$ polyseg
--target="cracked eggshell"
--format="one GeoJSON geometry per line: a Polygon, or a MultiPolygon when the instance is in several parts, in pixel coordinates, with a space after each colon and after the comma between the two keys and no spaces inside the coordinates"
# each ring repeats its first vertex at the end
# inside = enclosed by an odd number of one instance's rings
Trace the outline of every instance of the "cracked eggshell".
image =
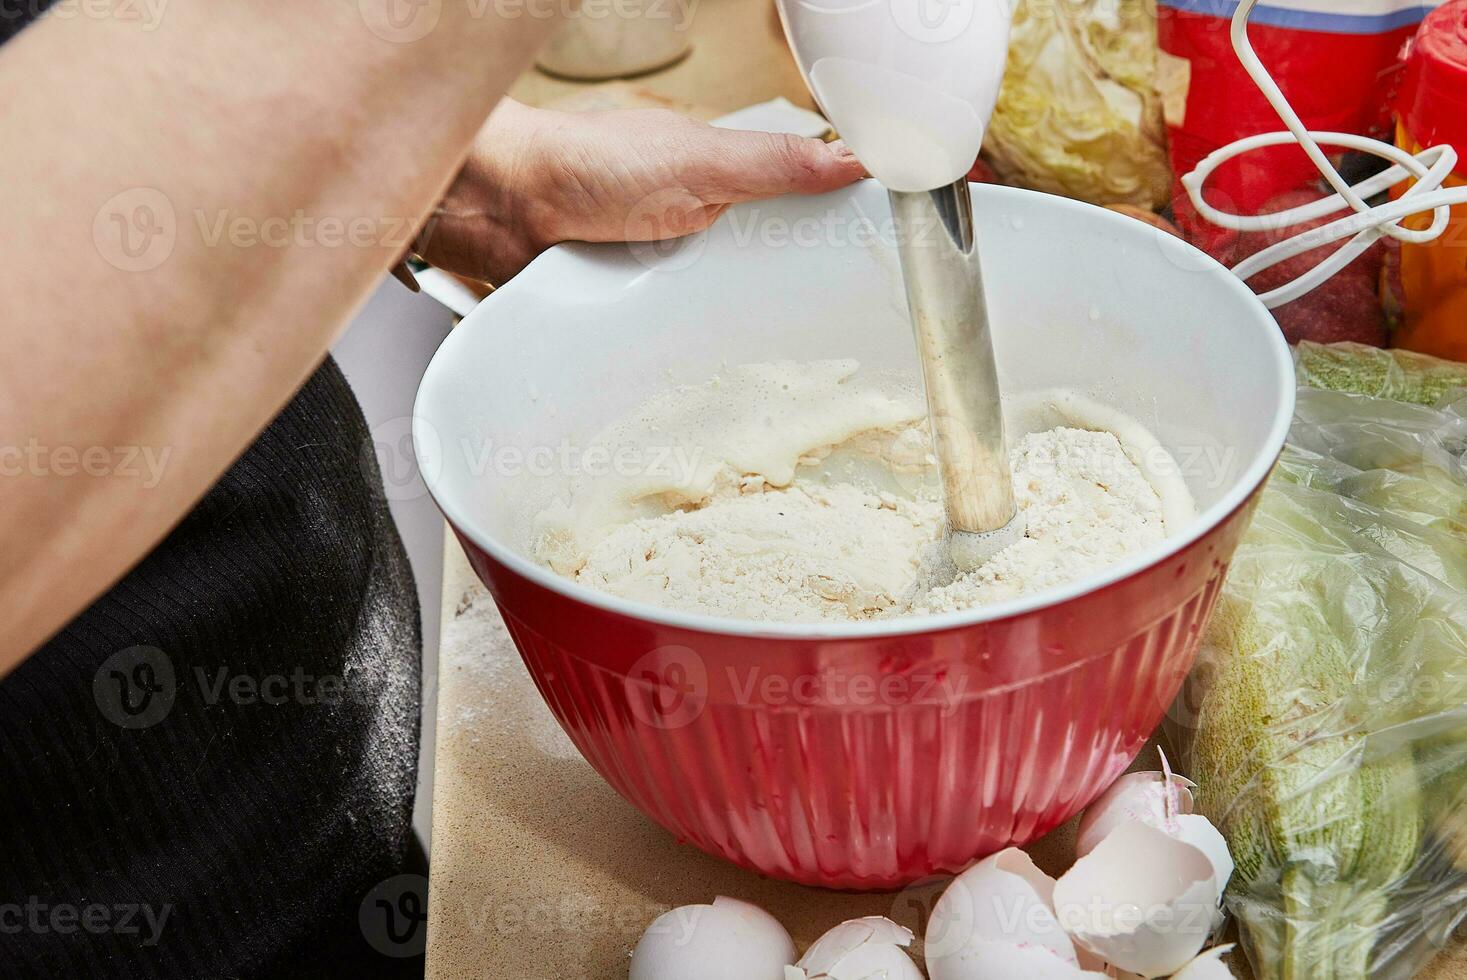
{"type": "Polygon", "coordinates": [[[902,947],[886,943],[866,943],[846,954],[826,973],[810,973],[809,978],[825,977],[829,980],[923,980],[921,972],[902,947]]]}
{"type": "Polygon", "coordinates": [[[782,925],[768,913],[752,904],[720,896],[712,904],[679,907],[663,914],[650,925],[633,951],[628,980],[787,980],[786,967],[794,963],[797,955],[792,939],[782,925]]]}
{"type": "MultiPolygon", "coordinates": [[[[1136,772],[1122,775],[1083,813],[1077,830],[1076,847],[1077,858],[1086,856],[1112,831],[1122,823],[1133,820],[1170,832],[1166,772],[1136,772]]],[[[1196,785],[1183,777],[1171,773],[1171,791],[1174,795],[1171,815],[1192,813],[1194,806],[1192,791],[1196,785]]]]}
{"type": "Polygon", "coordinates": [[[925,956],[931,980],[967,980],[974,977],[971,952],[979,946],[993,943],[1026,948],[1038,948],[1078,969],[1075,946],[1055,918],[1053,900],[1055,881],[1037,868],[1025,852],[1011,847],[976,864],[955,879],[933,907],[925,938],[925,956]]]}
{"type": "Polygon", "coordinates": [[[1176,838],[1197,848],[1205,854],[1213,866],[1217,900],[1220,903],[1235,866],[1225,839],[1218,829],[1203,815],[1185,814],[1175,818],[1175,828],[1169,832],[1176,838]]]}
{"type": "Polygon", "coordinates": [[[1126,821],[1110,832],[1090,854],[1080,860],[1056,883],[1053,902],[1059,921],[1076,941],[1115,967],[1147,977],[1164,976],[1180,969],[1196,956],[1211,933],[1216,892],[1212,862],[1202,850],[1140,821],[1126,821]]]}
{"type": "Polygon", "coordinates": [[[1172,980],[1234,980],[1234,975],[1228,966],[1221,962],[1221,957],[1231,952],[1234,948],[1234,944],[1225,944],[1205,951],[1172,976],[1172,980]]]}
{"type": "Polygon", "coordinates": [[[844,922],[827,931],[808,948],[797,964],[810,977],[827,974],[851,953],[866,945],[910,946],[914,937],[910,930],[884,917],[872,916],[844,922]]]}
{"type": "Polygon", "coordinates": [[[938,975],[929,960],[929,968],[935,980],[940,976],[949,980],[1110,980],[1109,974],[1084,969],[1041,946],[1023,946],[1002,942],[979,941],[968,945],[960,953],[946,961],[944,973],[938,975]]]}

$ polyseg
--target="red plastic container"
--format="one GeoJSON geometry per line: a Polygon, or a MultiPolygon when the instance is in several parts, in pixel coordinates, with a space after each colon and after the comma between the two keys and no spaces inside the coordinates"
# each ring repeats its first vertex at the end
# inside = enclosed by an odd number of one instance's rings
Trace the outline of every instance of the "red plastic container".
{"type": "Polygon", "coordinates": [[[1011,392],[1063,383],[1137,417],[1174,453],[1199,501],[1196,525],[1103,575],[1046,593],[966,613],[854,624],[761,624],[697,616],[600,594],[557,576],[527,556],[531,519],[559,478],[501,462],[495,451],[513,447],[515,461],[535,458],[536,448],[580,442],[670,380],[707,378],[723,360],[850,356],[880,368],[917,371],[895,255],[882,237],[840,238],[847,221],[881,226],[886,194],[872,183],[835,194],[737,207],[707,235],[655,254],[611,246],[553,249],[457,327],[430,367],[419,394],[413,430],[423,478],[494,597],[539,691],[587,761],[630,802],[685,841],[764,875],[847,889],[892,889],[934,873],[955,872],[995,849],[1029,842],[1071,817],[1129,765],[1178,692],[1259,488],[1277,457],[1293,411],[1293,362],[1270,316],[1247,287],[1193,247],[1132,219],[1048,195],[980,185],[972,189],[1000,363],[1011,392]],[[786,229],[812,228],[814,245],[758,235],[758,221],[775,215],[786,229]]]}

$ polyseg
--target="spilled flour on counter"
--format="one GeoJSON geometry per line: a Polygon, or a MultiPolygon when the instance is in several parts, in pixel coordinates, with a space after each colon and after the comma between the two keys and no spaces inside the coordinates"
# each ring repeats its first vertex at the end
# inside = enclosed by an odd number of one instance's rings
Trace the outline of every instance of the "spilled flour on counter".
{"type": "Polygon", "coordinates": [[[1026,516],[1027,535],[974,572],[955,577],[943,543],[945,521],[919,395],[858,378],[855,361],[780,363],[733,368],[709,383],[664,391],[632,418],[613,425],[599,443],[623,447],[654,439],[667,458],[684,461],[666,472],[583,481],[540,516],[537,555],[561,573],[591,588],[655,605],[724,617],[783,622],[862,620],[965,609],[1049,588],[1095,572],[1166,538],[1170,524],[1193,512],[1190,497],[1178,502],[1176,485],[1149,479],[1135,460],[1155,457],[1154,440],[1136,426],[1129,447],[1115,433],[1064,425],[1014,439],[1011,454],[1017,504],[1026,516]]]}

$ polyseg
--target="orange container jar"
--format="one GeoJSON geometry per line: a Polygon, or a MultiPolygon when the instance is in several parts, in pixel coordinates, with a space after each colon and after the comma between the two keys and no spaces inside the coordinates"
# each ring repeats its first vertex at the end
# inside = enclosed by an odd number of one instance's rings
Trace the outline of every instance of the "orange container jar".
{"type": "MultiPolygon", "coordinates": [[[[1429,14],[1409,46],[1403,83],[1396,101],[1399,146],[1413,153],[1430,146],[1449,144],[1458,152],[1458,167],[1445,186],[1467,186],[1467,0],[1452,0],[1429,14]]],[[[1449,228],[1438,240],[1420,245],[1401,243],[1398,269],[1387,268],[1387,304],[1397,316],[1396,346],[1467,362],[1467,203],[1453,207],[1449,228]]],[[[1430,213],[1406,218],[1405,226],[1421,230],[1431,225],[1430,213]]],[[[1397,196],[1410,186],[1408,182],[1396,188],[1397,196]]]]}

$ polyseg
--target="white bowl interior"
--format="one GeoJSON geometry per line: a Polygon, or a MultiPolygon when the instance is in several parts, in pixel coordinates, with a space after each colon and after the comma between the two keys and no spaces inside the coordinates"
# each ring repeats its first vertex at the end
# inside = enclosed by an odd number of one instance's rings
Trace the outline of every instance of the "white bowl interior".
{"type": "MultiPolygon", "coordinates": [[[[668,384],[703,382],[725,365],[782,359],[857,358],[864,366],[919,375],[884,190],[868,181],[821,197],[791,197],[733,208],[708,232],[661,246],[574,246],[554,248],[476,309],[444,343],[423,379],[413,431],[423,479],[450,520],[495,556],[550,586],[593,602],[650,618],[703,626],[720,622],[598,595],[555,576],[527,558],[532,516],[566,485],[564,449],[583,447],[604,427],[668,384]]],[[[1201,511],[1196,532],[1169,540],[1166,551],[1179,548],[1236,507],[1266,474],[1283,441],[1292,412],[1294,381],[1288,349],[1268,312],[1236,277],[1192,247],[1131,218],[1050,195],[975,184],[975,215],[1004,394],[1066,387],[1120,410],[1146,426],[1178,461],[1201,511]]],[[[1077,583],[1080,592],[1162,557],[1144,554],[1102,579],[1077,583]]],[[[947,617],[970,621],[1016,611],[1024,601],[947,617]]],[[[841,628],[821,625],[814,633],[841,633],[841,628]]]]}

